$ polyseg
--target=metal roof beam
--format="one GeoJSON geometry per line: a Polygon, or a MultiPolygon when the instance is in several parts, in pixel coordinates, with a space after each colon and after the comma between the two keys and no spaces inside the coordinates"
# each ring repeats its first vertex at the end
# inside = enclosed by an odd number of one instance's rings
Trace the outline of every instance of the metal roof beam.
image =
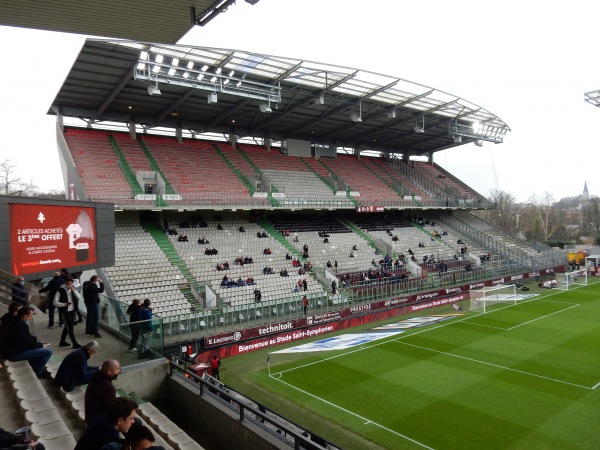
{"type": "Polygon", "coordinates": [[[340,85],[353,78],[357,75],[358,71],[354,71],[354,72],[349,74],[345,77],[332,84],[325,87],[322,91],[323,93],[331,90],[340,85]]]}
{"type": "Polygon", "coordinates": [[[99,118],[105,112],[108,107],[112,102],[119,94],[125,86],[132,78],[133,70],[137,63],[137,59],[131,66],[124,74],[118,84],[113,90],[110,95],[106,98],[100,107],[95,113],[94,118],[99,118]]]}
{"type": "Polygon", "coordinates": [[[229,116],[249,103],[251,99],[245,99],[237,103],[214,118],[211,122],[207,124],[205,129],[201,131],[203,132],[207,131],[209,130],[223,120],[229,116]]]}
{"type": "Polygon", "coordinates": [[[292,136],[307,128],[311,127],[329,118],[350,108],[359,103],[360,99],[358,99],[350,103],[343,104],[335,108],[332,108],[317,118],[310,121],[302,124],[293,129],[288,131],[288,135],[292,136]]]}
{"type": "Polygon", "coordinates": [[[303,61],[301,61],[286,71],[270,83],[271,84],[275,85],[277,83],[282,81],[297,70],[297,69],[301,67],[303,63],[303,61]]]}
{"type": "Polygon", "coordinates": [[[385,86],[383,86],[368,93],[364,96],[363,95],[362,99],[367,99],[372,97],[394,86],[398,83],[398,79],[394,81],[385,86]]]}
{"type": "Polygon", "coordinates": [[[171,113],[180,105],[190,97],[196,90],[190,88],[185,91],[179,98],[174,101],[162,111],[160,115],[156,118],[155,125],[159,124],[171,113]]]}

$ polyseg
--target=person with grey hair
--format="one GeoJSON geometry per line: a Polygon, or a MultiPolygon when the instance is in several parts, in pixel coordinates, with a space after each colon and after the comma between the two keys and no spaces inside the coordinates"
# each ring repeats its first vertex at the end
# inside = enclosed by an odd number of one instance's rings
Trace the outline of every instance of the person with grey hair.
{"type": "Polygon", "coordinates": [[[54,383],[56,386],[61,387],[68,392],[72,391],[74,387],[79,385],[88,384],[93,375],[99,371],[99,367],[89,366],[87,362],[90,357],[98,351],[99,346],[97,342],[92,340],[88,342],[82,347],[73,351],[67,355],[60,365],[55,378],[54,383]]]}

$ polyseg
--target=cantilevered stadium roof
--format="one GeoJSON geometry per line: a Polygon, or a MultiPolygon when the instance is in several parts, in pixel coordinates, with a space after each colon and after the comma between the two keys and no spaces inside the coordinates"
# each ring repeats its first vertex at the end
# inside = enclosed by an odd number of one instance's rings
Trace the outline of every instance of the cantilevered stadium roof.
{"type": "Polygon", "coordinates": [[[413,155],[422,155],[471,142],[481,145],[482,141],[501,143],[509,128],[506,123],[489,111],[457,96],[394,76],[379,74],[366,70],[236,50],[159,44],[129,41],[87,39],[48,113],[84,119],[96,123],[108,122],[135,123],[146,128],[180,128],[196,134],[205,132],[232,133],[242,137],[269,138],[273,140],[302,139],[318,144],[383,151],[413,155]]]}
{"type": "Polygon", "coordinates": [[[0,25],[100,36],[171,43],[175,43],[191,29],[193,25],[204,25],[228,8],[236,0],[150,0],[138,1],[116,0],[95,0],[91,1],[71,0],[46,0],[42,1],[20,0],[0,0],[0,25]]]}

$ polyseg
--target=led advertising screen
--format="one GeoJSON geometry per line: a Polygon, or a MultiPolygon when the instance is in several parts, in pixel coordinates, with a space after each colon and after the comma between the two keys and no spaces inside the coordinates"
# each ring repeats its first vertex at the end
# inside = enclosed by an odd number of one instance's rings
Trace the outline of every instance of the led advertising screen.
{"type": "Polygon", "coordinates": [[[78,266],[96,263],[96,224],[95,209],[91,207],[21,204],[9,204],[10,228],[11,266],[13,273],[21,275],[57,269],[67,267],[78,266]]]}

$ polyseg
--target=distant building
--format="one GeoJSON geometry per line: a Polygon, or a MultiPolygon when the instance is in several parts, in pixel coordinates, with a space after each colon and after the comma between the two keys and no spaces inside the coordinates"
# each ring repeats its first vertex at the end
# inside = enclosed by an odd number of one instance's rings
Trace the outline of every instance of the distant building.
{"type": "Polygon", "coordinates": [[[584,181],[584,185],[583,194],[582,194],[585,199],[589,199],[589,194],[587,185],[587,181],[584,181]]]}

